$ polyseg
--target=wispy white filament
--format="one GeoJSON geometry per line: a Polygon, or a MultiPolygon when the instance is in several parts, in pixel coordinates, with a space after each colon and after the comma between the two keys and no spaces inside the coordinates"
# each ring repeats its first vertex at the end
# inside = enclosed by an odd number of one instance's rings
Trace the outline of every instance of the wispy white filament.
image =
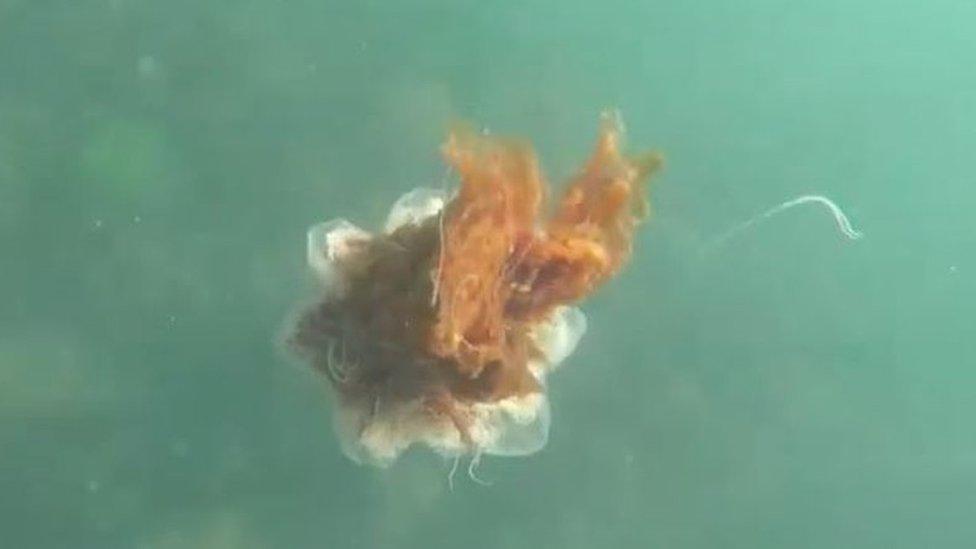
{"type": "Polygon", "coordinates": [[[823,195],[803,195],[775,206],[748,220],[735,226],[712,240],[704,247],[707,249],[714,248],[728,241],[747,229],[791,208],[809,203],[818,203],[826,207],[833,216],[839,230],[847,239],[856,240],[862,237],[863,233],[855,229],[846,215],[833,201],[823,195]]]}

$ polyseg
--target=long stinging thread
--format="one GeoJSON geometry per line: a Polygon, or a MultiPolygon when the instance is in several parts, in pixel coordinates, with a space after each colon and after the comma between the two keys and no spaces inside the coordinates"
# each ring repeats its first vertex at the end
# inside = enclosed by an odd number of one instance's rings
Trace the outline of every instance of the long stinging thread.
{"type": "Polygon", "coordinates": [[[771,208],[760,214],[732,228],[709,242],[704,248],[709,249],[719,246],[745,230],[782,212],[791,208],[808,203],[818,203],[827,207],[833,216],[838,228],[843,235],[852,240],[863,238],[863,233],[855,229],[846,215],[833,201],[823,195],[804,195],[799,197],[789,200],[771,208]]]}
{"type": "Polygon", "coordinates": [[[448,474],[448,486],[450,491],[453,492],[454,488],[454,477],[456,472],[458,468],[461,457],[460,455],[456,455],[453,460],[452,465],[448,474]]]}

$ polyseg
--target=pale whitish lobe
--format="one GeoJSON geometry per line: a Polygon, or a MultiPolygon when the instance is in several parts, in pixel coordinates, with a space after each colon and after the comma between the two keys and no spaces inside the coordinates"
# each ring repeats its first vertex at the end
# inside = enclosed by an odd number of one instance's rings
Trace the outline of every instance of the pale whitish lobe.
{"type": "Polygon", "coordinates": [[[436,215],[443,209],[445,202],[445,194],[443,190],[427,188],[417,188],[400,197],[391,208],[384,227],[385,233],[391,233],[401,226],[411,224],[418,225],[424,220],[436,215]]]}
{"type": "Polygon", "coordinates": [[[310,267],[324,288],[328,291],[341,292],[346,282],[342,267],[344,261],[349,259],[359,244],[366,242],[372,237],[369,233],[343,218],[338,218],[309,227],[307,235],[307,260],[310,267]]]}
{"type": "MultiPolygon", "coordinates": [[[[389,465],[413,443],[421,442],[440,454],[453,457],[470,451],[451,422],[432,420],[419,401],[396,403],[377,407],[376,403],[349,399],[337,402],[334,418],[335,427],[343,452],[355,462],[370,462],[383,466],[389,465]]],[[[479,452],[501,456],[524,456],[540,451],[547,443],[551,420],[550,404],[544,392],[490,402],[469,405],[467,412],[473,419],[470,435],[479,452]]],[[[315,225],[308,230],[308,263],[326,290],[340,295],[346,283],[343,273],[343,262],[349,259],[360,244],[371,238],[370,233],[340,218],[315,225]]],[[[576,307],[562,306],[555,309],[548,320],[537,325],[532,335],[544,358],[529,365],[543,389],[546,375],[572,353],[586,330],[586,316],[576,307]]],[[[445,192],[436,189],[418,188],[402,196],[391,209],[384,228],[389,233],[406,224],[417,224],[439,213],[445,205],[445,192]]]]}

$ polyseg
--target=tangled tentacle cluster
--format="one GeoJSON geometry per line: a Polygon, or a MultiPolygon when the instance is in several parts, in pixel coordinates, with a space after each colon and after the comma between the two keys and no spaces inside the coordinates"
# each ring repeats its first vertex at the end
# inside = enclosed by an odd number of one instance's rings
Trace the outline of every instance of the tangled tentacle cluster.
{"type": "Polygon", "coordinates": [[[309,232],[309,262],[326,288],[322,299],[299,318],[292,337],[292,344],[328,377],[338,394],[337,426],[347,453],[356,460],[387,464],[413,443],[423,443],[446,455],[480,454],[525,455],[544,446],[549,428],[549,410],[543,382],[548,372],[570,353],[585,329],[585,317],[573,306],[618,272],[629,258],[635,229],[649,210],[642,182],[661,164],[657,154],[629,157],[621,153],[621,127],[615,116],[606,116],[593,154],[553,208],[545,205],[546,184],[531,147],[522,142],[491,137],[463,128],[452,131],[443,148],[444,157],[461,179],[460,189],[450,200],[443,192],[418,188],[396,202],[382,234],[370,234],[341,219],[315,226],[309,232]]]}

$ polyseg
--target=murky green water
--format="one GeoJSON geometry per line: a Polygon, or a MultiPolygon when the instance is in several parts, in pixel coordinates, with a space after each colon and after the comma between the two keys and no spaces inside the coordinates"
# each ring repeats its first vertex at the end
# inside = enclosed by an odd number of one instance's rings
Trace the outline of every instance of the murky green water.
{"type": "Polygon", "coordinates": [[[976,147],[976,73],[972,69],[976,5],[968,1],[515,2],[443,2],[0,0],[0,374],[0,537],[5,548],[567,547],[765,548],[967,547],[976,543],[976,343],[976,226],[972,152],[976,147]],[[534,139],[552,180],[571,174],[591,144],[601,108],[620,107],[633,145],[663,148],[670,166],[654,188],[656,218],[644,228],[632,266],[586,306],[591,328],[578,351],[552,380],[553,430],[548,448],[530,459],[485,459],[479,473],[494,483],[487,489],[461,477],[449,493],[446,463],[425,452],[413,452],[388,471],[359,467],[343,459],[330,428],[330,398],[319,381],[275,347],[281,319],[312,290],[304,265],[304,230],[312,222],[340,215],[373,227],[401,192],[442,178],[436,147],[454,116],[534,139]],[[809,191],[833,197],[867,236],[856,243],[841,238],[826,211],[807,205],[761,224],[704,254],[703,243],[766,208],[809,191]]]}

